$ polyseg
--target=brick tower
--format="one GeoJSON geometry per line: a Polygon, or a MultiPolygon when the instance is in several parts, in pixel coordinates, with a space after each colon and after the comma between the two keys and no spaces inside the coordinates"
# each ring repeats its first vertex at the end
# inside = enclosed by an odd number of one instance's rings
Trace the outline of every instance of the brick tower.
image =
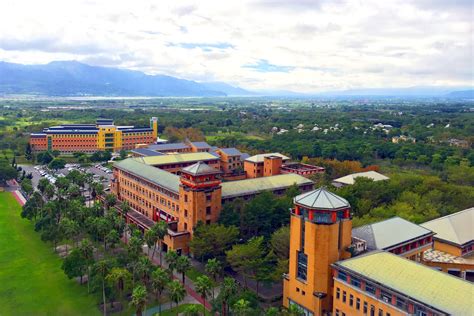
{"type": "Polygon", "coordinates": [[[291,304],[295,304],[305,311],[305,315],[325,315],[332,311],[332,304],[333,280],[330,265],[335,262],[350,257],[350,253],[346,250],[351,244],[351,236],[352,224],[350,208],[348,201],[328,191],[324,187],[313,191],[302,194],[294,198],[294,208],[291,215],[290,228],[290,242],[289,273],[285,276],[283,305],[287,307],[291,304]]]}

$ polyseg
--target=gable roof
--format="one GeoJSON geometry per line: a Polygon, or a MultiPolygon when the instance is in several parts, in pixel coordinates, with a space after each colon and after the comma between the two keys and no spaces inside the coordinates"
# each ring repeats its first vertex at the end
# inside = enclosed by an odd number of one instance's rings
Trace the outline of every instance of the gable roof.
{"type": "Polygon", "coordinates": [[[294,198],[294,203],[296,203],[310,208],[317,209],[325,209],[330,210],[350,207],[349,202],[345,199],[331,192],[327,191],[325,187],[321,187],[321,188],[308,192],[299,195],[294,198]]]}
{"type": "Polygon", "coordinates": [[[182,169],[181,171],[192,175],[197,175],[216,174],[221,173],[221,171],[214,168],[201,161],[198,162],[192,165],[182,169]]]}
{"type": "Polygon", "coordinates": [[[179,187],[180,181],[178,176],[169,172],[150,166],[140,162],[133,158],[130,158],[114,163],[114,167],[115,167],[145,179],[157,185],[167,189],[175,193],[179,193],[179,187]]]}
{"type": "Polygon", "coordinates": [[[165,155],[159,156],[141,157],[133,158],[142,163],[150,165],[157,166],[176,163],[185,163],[202,161],[215,160],[218,158],[207,152],[199,152],[197,153],[186,153],[165,155]]]}
{"type": "Polygon", "coordinates": [[[287,160],[291,159],[290,158],[282,154],[278,153],[268,153],[264,154],[260,154],[252,156],[249,157],[244,160],[247,161],[255,163],[264,162],[264,158],[266,157],[273,156],[281,157],[283,161],[287,160]]]}
{"type": "Polygon", "coordinates": [[[140,155],[145,156],[160,156],[165,154],[158,152],[145,148],[137,148],[130,151],[133,153],[140,154],[140,155]]]}
{"type": "Polygon", "coordinates": [[[241,156],[242,154],[238,149],[234,148],[221,148],[217,150],[219,150],[229,156],[241,156]]]}
{"type": "Polygon", "coordinates": [[[459,246],[474,240],[474,207],[455,213],[436,219],[424,223],[420,225],[436,233],[435,238],[447,241],[455,244],[459,246]]]}
{"type": "Polygon", "coordinates": [[[333,266],[347,269],[373,281],[377,282],[386,287],[408,296],[418,301],[426,304],[446,313],[454,315],[474,315],[474,310],[473,297],[474,285],[469,282],[423,265],[388,252],[380,251],[374,251],[364,255],[342,261],[336,262],[333,266]]]}
{"type": "Polygon", "coordinates": [[[206,142],[202,141],[198,142],[190,142],[191,145],[195,147],[201,149],[209,148],[210,150],[211,146],[206,142]]]}
{"type": "Polygon", "coordinates": [[[379,222],[354,228],[352,231],[352,236],[365,240],[367,243],[368,250],[382,249],[386,250],[397,245],[423,236],[433,234],[430,230],[410,222],[400,217],[394,217],[389,219],[379,222]]]}
{"type": "Polygon", "coordinates": [[[186,144],[182,142],[178,142],[180,143],[175,143],[157,144],[153,144],[148,146],[148,149],[159,151],[162,150],[176,150],[189,148],[190,147],[186,144]]]}
{"type": "Polygon", "coordinates": [[[258,193],[269,190],[274,191],[280,189],[285,189],[294,184],[299,185],[297,186],[314,183],[306,178],[296,174],[284,174],[280,175],[256,178],[234,181],[224,182],[221,184],[222,188],[222,198],[226,198],[242,196],[258,193]]]}
{"type": "Polygon", "coordinates": [[[381,181],[390,179],[386,176],[375,171],[366,171],[368,172],[363,172],[351,174],[336,179],[332,182],[336,182],[349,185],[353,185],[355,183],[355,179],[359,177],[363,177],[371,179],[374,181],[381,181]]]}

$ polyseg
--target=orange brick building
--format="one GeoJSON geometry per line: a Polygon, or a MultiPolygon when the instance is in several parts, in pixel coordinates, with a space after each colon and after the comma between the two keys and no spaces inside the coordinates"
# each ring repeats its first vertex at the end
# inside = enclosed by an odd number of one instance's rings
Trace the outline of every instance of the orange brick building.
{"type": "Polygon", "coordinates": [[[98,119],[95,124],[68,124],[46,128],[40,133],[32,133],[30,136],[30,144],[34,152],[59,150],[61,153],[70,154],[76,152],[92,153],[98,151],[105,150],[116,151],[133,149],[140,144],[152,144],[157,140],[158,133],[157,117],[150,118],[150,127],[144,128],[136,128],[133,126],[115,126],[113,120],[107,119],[98,119]]]}
{"type": "Polygon", "coordinates": [[[326,315],[335,315],[339,316],[360,315],[380,316],[411,315],[429,316],[442,315],[474,315],[473,299],[474,287],[471,283],[425,266],[415,261],[424,259],[418,254],[431,245],[432,231],[397,218],[382,223],[378,226],[368,225],[363,227],[357,233],[360,238],[353,236],[352,223],[349,203],[340,197],[321,188],[298,196],[294,200],[295,206],[291,214],[290,231],[290,248],[289,269],[283,281],[283,306],[296,305],[305,316],[326,315]],[[361,256],[353,248],[361,245],[361,256]]]}

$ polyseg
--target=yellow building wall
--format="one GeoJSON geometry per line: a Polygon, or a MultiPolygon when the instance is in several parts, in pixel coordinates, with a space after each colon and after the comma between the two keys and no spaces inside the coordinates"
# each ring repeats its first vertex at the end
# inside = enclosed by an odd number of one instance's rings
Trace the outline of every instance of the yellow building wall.
{"type": "Polygon", "coordinates": [[[351,315],[370,315],[371,307],[374,307],[374,315],[379,315],[379,309],[383,310],[383,315],[391,314],[389,316],[407,315],[409,314],[405,312],[385,303],[384,302],[362,292],[337,279],[334,280],[333,305],[333,315],[336,315],[336,310],[338,310],[340,316],[344,313],[348,316],[351,315]],[[364,313],[364,302],[367,302],[367,313],[364,313]],[[353,306],[350,305],[350,295],[353,295],[353,306]],[[343,293],[346,292],[346,301],[343,303],[343,293]],[[357,299],[360,299],[360,304],[359,309],[357,309],[357,299]],[[337,288],[340,288],[340,295],[337,299],[337,288]]]}
{"type": "Polygon", "coordinates": [[[434,240],[434,244],[433,247],[436,251],[437,250],[448,253],[455,256],[461,256],[462,254],[461,248],[443,242],[438,240],[434,240]]]}
{"type": "Polygon", "coordinates": [[[316,315],[332,310],[332,304],[333,282],[331,264],[343,258],[351,256],[345,249],[350,245],[351,231],[352,225],[350,220],[343,221],[330,225],[316,224],[311,222],[305,221],[305,244],[304,251],[307,256],[307,280],[303,281],[296,278],[297,272],[297,253],[300,248],[301,224],[302,219],[296,216],[291,216],[290,229],[290,250],[289,273],[289,279],[284,281],[284,298],[283,302],[284,306],[288,307],[288,298],[311,311],[316,315]],[[326,297],[318,298],[312,294],[315,293],[325,293],[326,297]],[[339,237],[342,243],[339,246],[339,237]]]}

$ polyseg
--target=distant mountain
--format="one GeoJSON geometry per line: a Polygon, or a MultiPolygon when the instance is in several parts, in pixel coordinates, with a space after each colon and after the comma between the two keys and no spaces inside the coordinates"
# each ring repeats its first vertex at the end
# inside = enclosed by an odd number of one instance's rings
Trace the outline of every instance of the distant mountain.
{"type": "Polygon", "coordinates": [[[256,92],[252,92],[247,90],[224,83],[220,82],[213,82],[205,83],[206,82],[200,84],[202,85],[210,90],[215,91],[219,91],[224,93],[228,96],[244,96],[257,95],[257,93],[256,92]]]}
{"type": "Polygon", "coordinates": [[[28,65],[0,62],[0,94],[26,94],[56,96],[188,96],[209,96],[243,95],[251,93],[245,90],[222,83],[213,83],[205,84],[164,75],[147,75],[138,71],[125,70],[113,68],[93,66],[74,61],[56,61],[42,65],[28,65]]]}
{"type": "Polygon", "coordinates": [[[447,94],[447,97],[453,98],[468,99],[474,99],[474,90],[465,90],[461,91],[453,91],[447,94]]]}
{"type": "Polygon", "coordinates": [[[438,97],[445,96],[454,90],[459,88],[440,87],[434,86],[430,86],[426,87],[418,87],[396,88],[391,88],[355,89],[340,91],[329,92],[325,92],[320,94],[322,96],[374,96],[417,97],[438,97]]]}

